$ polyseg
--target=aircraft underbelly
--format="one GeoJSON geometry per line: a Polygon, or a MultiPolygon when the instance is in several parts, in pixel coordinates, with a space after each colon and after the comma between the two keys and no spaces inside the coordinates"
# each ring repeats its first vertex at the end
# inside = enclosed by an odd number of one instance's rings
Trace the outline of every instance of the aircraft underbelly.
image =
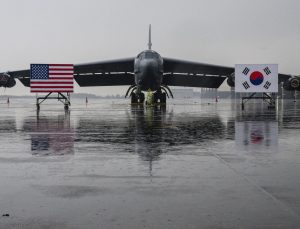
{"type": "Polygon", "coordinates": [[[150,89],[151,91],[155,91],[159,89],[161,85],[162,79],[162,74],[156,73],[149,73],[151,74],[137,75],[136,78],[137,78],[136,81],[137,85],[139,86],[142,91],[147,91],[150,89]]]}

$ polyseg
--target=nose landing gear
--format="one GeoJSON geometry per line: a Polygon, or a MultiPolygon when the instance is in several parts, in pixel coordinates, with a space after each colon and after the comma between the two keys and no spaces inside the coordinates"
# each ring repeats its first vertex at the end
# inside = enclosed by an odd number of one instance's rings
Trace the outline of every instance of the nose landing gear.
{"type": "MultiPolygon", "coordinates": [[[[153,93],[150,89],[148,90],[146,98],[146,105],[152,105],[159,104],[157,105],[166,104],[166,99],[170,97],[174,98],[172,93],[169,87],[165,85],[162,85],[157,91],[153,93]]],[[[139,89],[137,85],[134,85],[130,86],[126,93],[125,98],[129,95],[130,95],[131,99],[131,104],[144,104],[145,100],[145,96],[143,92],[139,89]]]]}

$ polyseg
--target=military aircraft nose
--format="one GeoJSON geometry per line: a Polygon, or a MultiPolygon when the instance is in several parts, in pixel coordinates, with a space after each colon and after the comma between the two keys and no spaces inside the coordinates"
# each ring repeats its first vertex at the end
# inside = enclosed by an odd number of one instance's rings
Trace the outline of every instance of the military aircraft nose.
{"type": "Polygon", "coordinates": [[[140,86],[141,85],[142,90],[149,90],[147,89],[156,90],[160,86],[161,80],[161,75],[159,71],[159,64],[157,60],[149,58],[150,59],[145,59],[141,61],[139,66],[140,71],[138,75],[137,76],[137,82],[140,86]]]}
{"type": "Polygon", "coordinates": [[[141,64],[141,68],[142,72],[152,74],[150,73],[155,73],[153,72],[157,71],[157,67],[158,65],[156,61],[154,60],[148,59],[150,60],[144,60],[141,64]]]}

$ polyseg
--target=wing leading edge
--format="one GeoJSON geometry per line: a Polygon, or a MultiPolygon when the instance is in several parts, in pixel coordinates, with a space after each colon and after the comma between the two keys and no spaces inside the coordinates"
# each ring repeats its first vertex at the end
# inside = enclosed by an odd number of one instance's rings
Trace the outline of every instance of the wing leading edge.
{"type": "Polygon", "coordinates": [[[134,73],[133,75],[134,67],[134,58],[127,58],[125,59],[113,60],[82,64],[74,65],[74,77],[79,86],[109,86],[130,85],[134,85],[134,73]]]}
{"type": "Polygon", "coordinates": [[[207,64],[168,58],[164,58],[164,72],[163,84],[170,86],[178,86],[197,87],[218,88],[228,76],[234,72],[234,68],[214,65],[207,64]]]}

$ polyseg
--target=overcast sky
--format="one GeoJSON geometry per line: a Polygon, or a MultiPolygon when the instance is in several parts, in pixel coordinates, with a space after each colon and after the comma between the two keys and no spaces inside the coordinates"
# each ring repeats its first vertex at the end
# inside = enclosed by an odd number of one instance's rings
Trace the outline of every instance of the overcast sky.
{"type": "MultiPolygon", "coordinates": [[[[170,0],[43,0],[0,0],[0,25],[1,30],[0,55],[0,72],[12,70],[28,69],[31,63],[81,63],[135,56],[141,51],[147,48],[148,25],[152,23],[152,48],[163,56],[175,58],[228,66],[233,66],[238,63],[278,63],[280,73],[300,74],[300,0],[186,0],[182,1],[170,0]]],[[[106,94],[125,93],[126,87],[107,87],[83,88],[75,87],[76,92],[96,93],[102,95],[106,94]]],[[[16,87],[5,91],[1,88],[0,95],[7,94],[14,94],[23,95],[29,94],[29,88],[24,88],[18,80],[16,87]]]]}

